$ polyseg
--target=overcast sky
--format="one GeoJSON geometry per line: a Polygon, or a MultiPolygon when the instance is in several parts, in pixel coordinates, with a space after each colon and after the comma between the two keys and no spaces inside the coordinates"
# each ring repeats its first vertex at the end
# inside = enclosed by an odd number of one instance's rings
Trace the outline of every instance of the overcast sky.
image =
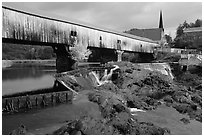
{"type": "Polygon", "coordinates": [[[173,37],[175,37],[175,32],[178,25],[182,23],[186,20],[188,23],[193,22],[197,19],[202,19],[202,2],[174,2],[170,3],[166,2],[162,3],[154,2],[126,2],[128,3],[122,2],[117,2],[113,3],[107,2],[98,2],[94,3],[82,2],[49,2],[39,2],[35,3],[31,2],[24,3],[20,2],[14,3],[7,3],[3,2],[2,5],[24,10],[29,11],[35,11],[44,13],[48,13],[52,15],[71,18],[74,19],[91,24],[95,24],[102,27],[108,28],[119,31],[123,31],[128,30],[132,28],[157,28],[159,24],[159,13],[162,9],[163,17],[163,22],[166,35],[169,34],[173,37]]]}

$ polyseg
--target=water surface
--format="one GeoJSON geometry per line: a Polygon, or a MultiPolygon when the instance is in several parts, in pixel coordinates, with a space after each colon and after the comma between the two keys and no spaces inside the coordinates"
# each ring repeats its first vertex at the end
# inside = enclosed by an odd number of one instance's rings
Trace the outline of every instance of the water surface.
{"type": "Polygon", "coordinates": [[[27,66],[19,65],[21,66],[16,66],[8,68],[3,69],[2,72],[2,95],[6,95],[20,92],[36,90],[39,89],[52,87],[54,83],[54,77],[51,75],[54,74],[56,72],[55,67],[51,67],[33,66],[27,66]]]}

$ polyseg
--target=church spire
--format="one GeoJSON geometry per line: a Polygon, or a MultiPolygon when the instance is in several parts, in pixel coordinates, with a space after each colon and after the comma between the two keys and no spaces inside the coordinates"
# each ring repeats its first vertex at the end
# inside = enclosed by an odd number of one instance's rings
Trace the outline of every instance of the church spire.
{"type": "Polygon", "coordinates": [[[163,26],[162,11],[160,9],[160,14],[159,27],[160,28],[164,29],[163,26]]]}

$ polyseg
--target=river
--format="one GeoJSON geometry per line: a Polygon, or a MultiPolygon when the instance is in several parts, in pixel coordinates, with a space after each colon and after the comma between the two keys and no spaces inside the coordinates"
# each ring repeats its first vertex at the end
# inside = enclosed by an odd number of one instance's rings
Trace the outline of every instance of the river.
{"type": "MultiPolygon", "coordinates": [[[[53,107],[42,109],[36,110],[32,110],[22,113],[12,114],[8,114],[2,115],[2,134],[8,134],[22,124],[28,128],[31,133],[36,134],[42,134],[51,133],[55,130],[59,128],[66,123],[65,121],[78,118],[82,115],[93,115],[99,117],[101,116],[98,105],[92,102],[90,103],[84,90],[73,102],[73,104],[64,104],[53,107]]],[[[23,66],[16,66],[8,68],[2,70],[2,95],[6,95],[15,93],[19,92],[28,91],[45,88],[52,87],[55,79],[51,76],[56,72],[55,67],[43,67],[37,66],[33,67],[23,66]]],[[[170,130],[172,135],[181,135],[189,134],[198,135],[202,134],[202,123],[191,119],[189,124],[185,124],[180,121],[181,118],[189,118],[188,116],[178,113],[175,109],[161,105],[155,110],[151,111],[147,111],[143,113],[138,113],[136,116],[139,121],[151,122],[156,125],[162,127],[166,127],[170,130]]]]}
{"type": "Polygon", "coordinates": [[[2,95],[7,95],[16,93],[21,92],[36,90],[46,88],[52,87],[54,83],[54,77],[51,75],[54,74],[56,72],[55,67],[47,66],[34,66],[16,65],[18,66],[13,66],[8,68],[4,68],[2,71],[2,95]]]}
{"type": "MultiPolygon", "coordinates": [[[[41,109],[37,110],[35,109],[25,112],[13,114],[2,114],[2,134],[9,134],[13,130],[18,128],[22,124],[26,126],[32,133],[37,134],[44,134],[49,132],[55,130],[64,124],[64,121],[71,119],[76,118],[76,116],[80,116],[82,114],[88,114],[86,113],[96,114],[96,110],[98,112],[97,115],[100,115],[98,105],[94,103],[88,101],[87,97],[84,99],[77,99],[71,104],[64,104],[58,105],[54,107],[49,107],[45,109],[41,109]]],[[[8,95],[16,93],[35,90],[52,87],[54,83],[54,77],[52,76],[56,71],[55,67],[36,66],[18,65],[13,67],[4,68],[2,71],[2,95],[8,95]]]]}

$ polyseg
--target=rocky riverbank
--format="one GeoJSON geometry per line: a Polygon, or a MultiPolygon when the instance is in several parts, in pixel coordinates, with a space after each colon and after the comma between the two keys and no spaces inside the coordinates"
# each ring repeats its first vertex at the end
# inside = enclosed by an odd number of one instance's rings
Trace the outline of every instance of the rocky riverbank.
{"type": "MultiPolygon", "coordinates": [[[[202,79],[200,74],[188,72],[182,72],[178,75],[174,75],[174,79],[168,75],[165,75],[158,71],[142,68],[141,66],[127,62],[120,62],[118,63],[111,63],[106,65],[118,65],[120,69],[117,69],[112,76],[112,82],[108,82],[89,90],[86,90],[86,94],[84,94],[82,89],[76,97],[82,94],[88,98],[87,101],[97,104],[99,108],[96,112],[102,115],[99,117],[89,113],[83,114],[78,114],[77,118],[65,122],[63,126],[54,131],[50,131],[49,134],[61,135],[68,134],[74,135],[105,134],[119,134],[126,135],[130,134],[143,135],[164,135],[173,133],[166,123],[161,126],[161,127],[155,123],[148,121],[143,121],[139,120],[139,115],[137,116],[138,113],[144,113],[156,111],[159,107],[164,105],[168,108],[177,111],[178,113],[188,115],[176,121],[187,125],[192,119],[202,123],[202,79]],[[195,82],[192,84],[192,79],[195,82]]],[[[16,131],[10,134],[29,134],[23,125],[16,131]]],[[[84,109],[88,109],[88,107],[84,109]]]]}

